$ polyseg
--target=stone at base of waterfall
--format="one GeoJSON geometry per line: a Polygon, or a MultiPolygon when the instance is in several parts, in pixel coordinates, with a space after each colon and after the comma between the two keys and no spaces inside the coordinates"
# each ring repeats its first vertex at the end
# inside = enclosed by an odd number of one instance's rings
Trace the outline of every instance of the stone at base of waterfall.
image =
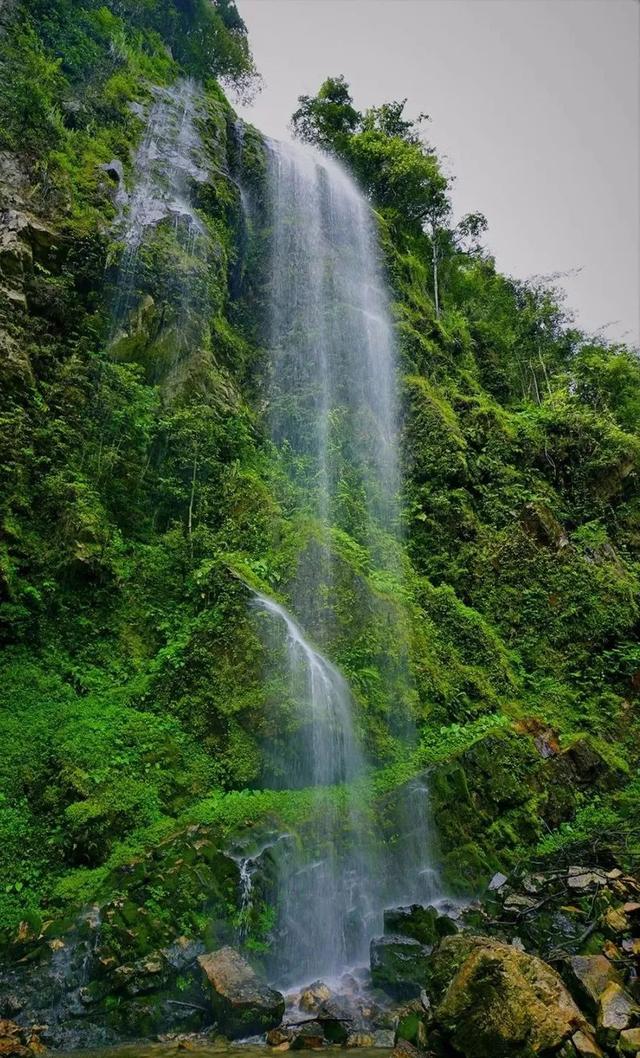
{"type": "Polygon", "coordinates": [[[397,998],[409,998],[418,996],[424,984],[430,958],[433,948],[410,937],[399,935],[386,935],[372,940],[370,945],[371,967],[371,976],[373,984],[397,998]]]}
{"type": "Polygon", "coordinates": [[[427,1041],[426,1018],[426,1012],[420,1000],[416,999],[399,1011],[394,1043],[398,1044],[402,1041],[410,1043],[422,1050],[426,1048],[427,1041]]]}
{"type": "Polygon", "coordinates": [[[443,936],[454,934],[458,931],[455,923],[447,915],[441,915],[435,907],[415,904],[386,909],[383,915],[384,933],[410,937],[425,945],[436,945],[443,936]]]}
{"type": "Polygon", "coordinates": [[[247,961],[234,948],[226,947],[214,952],[199,956],[197,960],[211,989],[211,1002],[220,1030],[232,1038],[239,1038],[265,1032],[281,1024],[286,1002],[281,993],[271,988],[260,980],[247,961]]]}
{"type": "Polygon", "coordinates": [[[281,1027],[269,1030],[266,1035],[266,1042],[267,1046],[276,1051],[285,1051],[289,1049],[291,1045],[292,1035],[292,1031],[287,1028],[281,1027]]]}
{"type": "Polygon", "coordinates": [[[291,1043],[291,1048],[295,1050],[310,1050],[322,1049],[325,1044],[325,1036],[323,1023],[314,1021],[305,1023],[292,1027],[293,1031],[291,1043]]]}
{"type": "Polygon", "coordinates": [[[487,937],[459,935],[443,939],[432,968],[432,982],[441,995],[434,1011],[433,1026],[463,1058],[491,1058],[508,1055],[512,1058],[533,1058],[537,1055],[555,1052],[578,1031],[588,1032],[586,1021],[555,970],[538,958],[487,937]]]}
{"type": "Polygon", "coordinates": [[[314,1013],[318,1011],[321,1005],[331,999],[332,993],[329,987],[323,982],[318,980],[306,987],[302,992],[300,996],[299,1003],[300,1009],[306,1012],[314,1013]]]}
{"type": "Polygon", "coordinates": [[[348,1049],[363,1048],[372,1048],[376,1045],[374,1035],[372,1034],[361,1032],[348,1033],[344,1046],[348,1049]]]}

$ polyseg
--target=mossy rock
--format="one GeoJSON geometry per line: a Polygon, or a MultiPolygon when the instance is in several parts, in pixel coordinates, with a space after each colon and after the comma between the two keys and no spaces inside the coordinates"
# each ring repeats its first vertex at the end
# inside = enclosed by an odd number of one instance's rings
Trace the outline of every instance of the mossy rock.
{"type": "Polygon", "coordinates": [[[464,938],[450,937],[442,941],[449,970],[458,967],[434,1013],[435,1023],[458,1054],[468,1058],[530,1058],[555,1051],[579,1029],[585,1027],[585,1020],[557,973],[543,961],[507,945],[481,937],[464,938]]]}
{"type": "Polygon", "coordinates": [[[409,998],[418,995],[426,978],[432,947],[424,945],[410,936],[391,935],[373,939],[370,944],[371,974],[373,985],[398,998],[409,998]]]}
{"type": "Polygon", "coordinates": [[[388,909],[384,911],[383,920],[385,933],[396,934],[412,938],[424,945],[435,946],[442,937],[458,932],[455,925],[447,916],[439,914],[435,907],[415,904],[407,906],[388,909]]]}

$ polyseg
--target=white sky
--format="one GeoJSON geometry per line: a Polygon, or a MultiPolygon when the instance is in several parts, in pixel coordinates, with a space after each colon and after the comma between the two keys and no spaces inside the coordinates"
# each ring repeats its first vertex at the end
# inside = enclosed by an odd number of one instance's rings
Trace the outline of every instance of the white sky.
{"type": "Polygon", "coordinates": [[[640,342],[640,4],[637,0],[236,0],[265,87],[253,106],[237,108],[244,117],[270,136],[289,139],[288,124],[300,94],[314,94],[326,76],[345,74],[358,108],[408,96],[407,113],[427,112],[431,117],[425,132],[455,178],[453,197],[457,214],[480,209],[490,222],[487,243],[502,270],[520,278],[579,268],[583,271],[562,281],[580,325],[591,332],[607,325],[606,336],[640,342]]]}

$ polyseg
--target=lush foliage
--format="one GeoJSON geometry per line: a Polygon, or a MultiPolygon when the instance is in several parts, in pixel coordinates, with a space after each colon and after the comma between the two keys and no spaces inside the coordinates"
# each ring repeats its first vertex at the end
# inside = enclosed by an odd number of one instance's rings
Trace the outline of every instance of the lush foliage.
{"type": "MultiPolygon", "coordinates": [[[[447,874],[459,887],[481,885],[488,872],[539,845],[545,855],[604,828],[636,802],[620,790],[637,769],[638,598],[640,368],[634,351],[586,338],[571,325],[553,282],[522,283],[501,275],[480,242],[487,224],[479,213],[454,223],[439,158],[398,102],[359,114],[341,77],[301,101],[293,126],[303,138],[339,155],[363,185],[378,215],[403,364],[404,547],[396,576],[380,576],[356,533],[364,501],[344,474],[341,524],[323,541],[288,464],[293,456],[268,444],[256,383],[263,366],[259,325],[264,244],[263,147],[249,128],[240,147],[233,114],[214,77],[248,80],[253,73],[241,22],[232,3],[36,1],[5,12],[0,100],[3,193],[23,226],[0,262],[8,308],[0,316],[2,537],[0,543],[3,762],[0,768],[0,923],[12,928],[27,914],[89,900],[123,863],[191,822],[211,827],[218,840],[265,818],[302,826],[313,808],[304,790],[285,794],[260,789],[267,703],[286,708],[281,685],[264,685],[262,643],[248,612],[246,582],[287,599],[302,550],[329,546],[334,559],[337,625],[324,646],[352,685],[374,773],[362,798],[384,799],[424,767],[433,767],[433,798],[447,874]],[[123,246],[113,239],[116,206],[113,179],[102,167],[117,159],[131,185],[131,145],[139,141],[154,89],[186,74],[204,82],[202,129],[211,175],[193,194],[212,252],[198,271],[170,224],[161,224],[142,251],[135,292],[138,301],[125,337],[110,342],[111,299],[123,246]],[[403,669],[402,646],[386,633],[400,621],[407,628],[411,685],[401,685],[419,734],[411,754],[391,726],[379,669],[403,669]],[[176,310],[178,276],[197,277],[185,318],[176,310]],[[555,745],[551,764],[535,747],[541,737],[555,745]],[[238,179],[250,196],[251,218],[242,209],[238,179]]],[[[379,551],[397,546],[380,535],[379,551]]]]}

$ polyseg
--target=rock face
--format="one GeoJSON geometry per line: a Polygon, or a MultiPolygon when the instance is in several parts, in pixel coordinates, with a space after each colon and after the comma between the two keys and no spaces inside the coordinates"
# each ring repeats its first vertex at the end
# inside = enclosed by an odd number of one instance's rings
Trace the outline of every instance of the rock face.
{"type": "Polygon", "coordinates": [[[197,960],[211,989],[212,1003],[220,1030],[232,1038],[238,1038],[268,1031],[281,1023],[285,1007],[284,996],[261,982],[251,967],[236,950],[230,947],[225,947],[217,951],[199,956],[197,960]]]}
{"type": "MultiPolygon", "coordinates": [[[[435,1012],[435,1023],[457,1053],[470,1058],[525,1058],[554,1051],[585,1025],[585,1020],[556,972],[541,960],[505,944],[488,939],[466,937],[464,941],[467,946],[471,943],[472,949],[456,971],[435,1012]]],[[[456,966],[455,938],[447,938],[441,947],[449,947],[450,967],[456,966]]]]}
{"type": "Polygon", "coordinates": [[[410,937],[399,935],[390,935],[372,940],[370,945],[371,967],[371,975],[373,984],[399,999],[417,996],[427,973],[429,958],[433,949],[410,937]]]}

